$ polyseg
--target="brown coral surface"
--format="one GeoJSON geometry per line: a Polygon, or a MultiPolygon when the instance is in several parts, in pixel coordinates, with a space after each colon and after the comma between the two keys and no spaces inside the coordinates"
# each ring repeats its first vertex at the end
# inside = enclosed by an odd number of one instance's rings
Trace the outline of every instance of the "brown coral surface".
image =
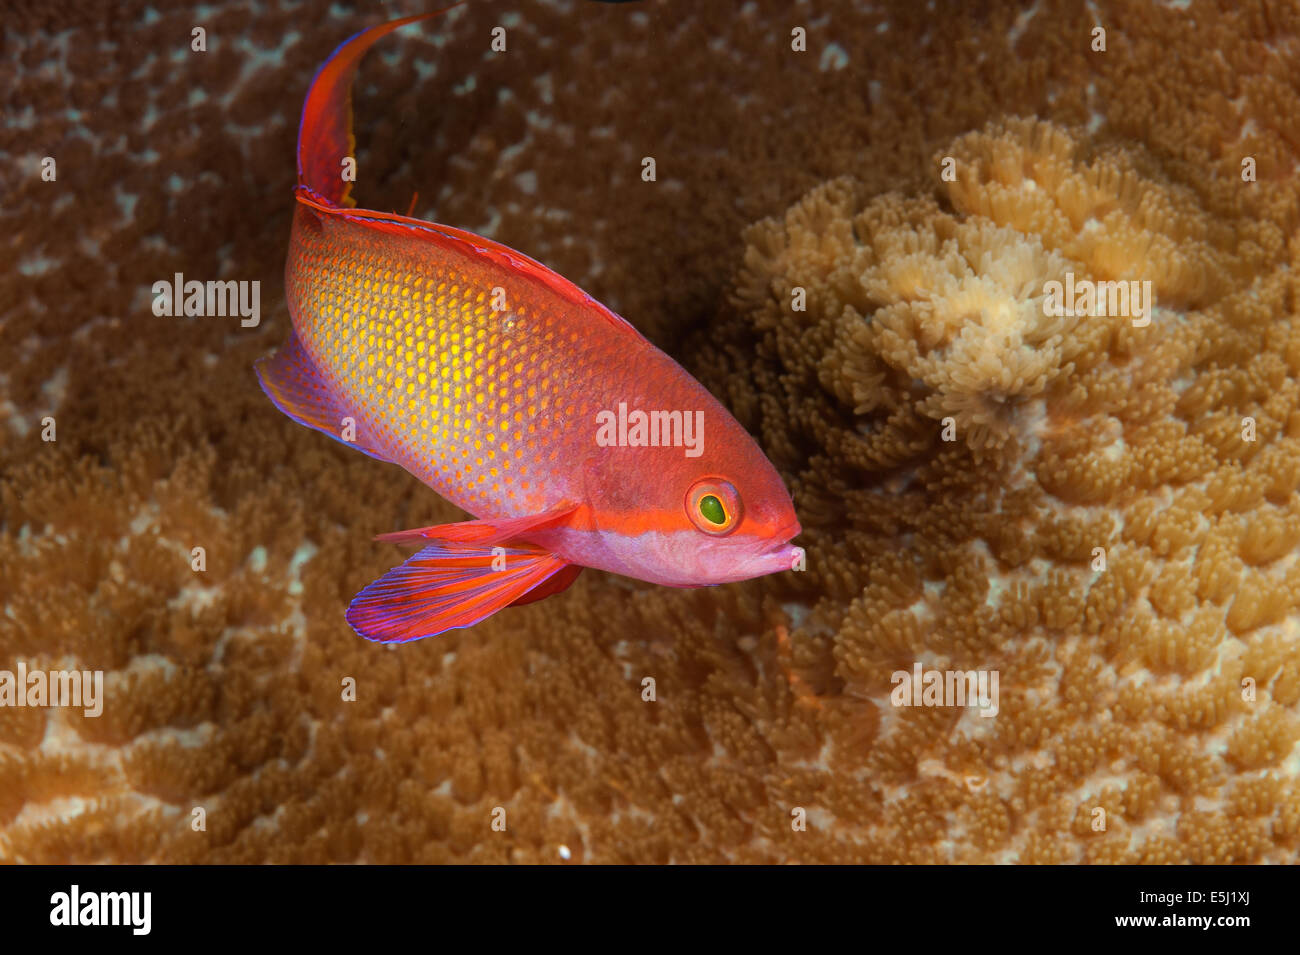
{"type": "Polygon", "coordinates": [[[395,11],[339,14],[330,3],[221,6],[203,19],[183,7],[86,3],[16,14],[2,42],[5,270],[0,286],[0,666],[105,670],[105,711],[0,706],[0,861],[1290,861],[1300,849],[1300,326],[1297,315],[1300,8],[1295,5],[1039,1],[936,12],[915,4],[472,4],[368,57],[356,95],[361,204],[416,213],[487,233],[548,263],[630,318],[727,402],[788,478],[805,531],[809,571],[719,588],[679,592],[588,572],[567,593],[441,637],[394,649],[361,641],[342,619],[349,597],[401,557],[370,535],[459,517],[407,475],[288,422],[262,396],[250,366],[287,334],[281,285],[298,111],[314,69],[344,36],[395,11]],[[263,320],[155,317],[149,288],[174,275],[261,281],[263,320]],[[890,705],[892,673],[924,667],[999,671],[999,711],[890,705]],[[1072,279],[1150,282],[1150,324],[1122,315],[1048,316],[1046,286],[1072,279]],[[507,52],[489,50],[494,25],[507,28],[507,52]],[[644,156],[656,157],[658,181],[640,179],[644,156]],[[208,52],[191,51],[194,27],[206,29],[208,52]]]}

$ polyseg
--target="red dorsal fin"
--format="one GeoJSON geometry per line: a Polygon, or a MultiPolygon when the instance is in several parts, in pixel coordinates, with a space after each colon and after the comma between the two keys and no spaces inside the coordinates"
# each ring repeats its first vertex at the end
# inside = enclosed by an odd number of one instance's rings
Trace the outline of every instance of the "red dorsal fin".
{"type": "Polygon", "coordinates": [[[563,558],[527,544],[497,549],[483,544],[439,543],[430,544],[360,592],[351,602],[345,618],[363,638],[383,642],[406,642],[440,634],[450,629],[469,627],[504,608],[518,602],[570,566],[563,558]]]}
{"type": "Polygon", "coordinates": [[[343,179],[343,159],[352,155],[355,144],[352,132],[351,87],[360,59],[377,40],[403,26],[440,15],[461,4],[455,4],[441,10],[394,20],[362,31],[341,44],[321,67],[313,81],[305,100],[300,123],[298,147],[298,185],[308,190],[321,201],[332,206],[351,206],[350,182],[343,179]]]}
{"type": "Polygon", "coordinates": [[[297,201],[323,214],[341,215],[376,231],[418,236],[453,250],[492,262],[546,288],[603,319],[618,330],[643,339],[634,326],[573,284],[542,264],[502,244],[464,230],[389,213],[360,209],[354,210],[350,190],[351,183],[342,178],[342,161],[353,154],[355,143],[352,126],[351,86],[362,57],[376,41],[400,27],[443,14],[460,3],[433,12],[399,19],[364,30],[341,44],[319,70],[305,99],[299,132],[297,201]]]}
{"type": "Polygon", "coordinates": [[[342,209],[322,203],[300,189],[297,195],[298,201],[322,214],[333,215],[362,225],[373,231],[418,238],[475,258],[488,260],[514,274],[534,282],[605,320],[618,330],[645,340],[633,325],[570,281],[543,264],[501,243],[459,228],[400,215],[365,209],[342,209]]]}

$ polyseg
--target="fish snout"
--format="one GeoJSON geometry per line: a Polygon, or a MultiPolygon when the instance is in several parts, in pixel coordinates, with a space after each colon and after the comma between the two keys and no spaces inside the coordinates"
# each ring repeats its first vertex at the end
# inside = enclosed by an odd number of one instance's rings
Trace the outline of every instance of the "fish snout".
{"type": "Polygon", "coordinates": [[[769,537],[760,541],[755,553],[755,576],[764,574],[775,573],[802,568],[806,560],[804,549],[793,544],[792,540],[803,530],[796,519],[786,524],[769,537]]]}
{"type": "Polygon", "coordinates": [[[775,546],[762,555],[763,570],[759,573],[774,573],[802,569],[807,559],[803,548],[786,541],[775,546]]]}

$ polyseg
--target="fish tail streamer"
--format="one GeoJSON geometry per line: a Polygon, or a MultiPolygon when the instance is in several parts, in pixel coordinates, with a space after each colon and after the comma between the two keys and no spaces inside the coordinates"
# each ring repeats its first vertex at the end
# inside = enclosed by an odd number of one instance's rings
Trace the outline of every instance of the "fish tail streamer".
{"type": "Polygon", "coordinates": [[[298,190],[326,206],[351,207],[355,204],[350,196],[351,178],[345,176],[345,160],[354,158],[351,88],[359,63],[371,46],[384,36],[404,26],[439,16],[454,8],[458,3],[436,11],[398,19],[363,30],[341,44],[319,69],[304,103],[298,138],[298,190]]]}

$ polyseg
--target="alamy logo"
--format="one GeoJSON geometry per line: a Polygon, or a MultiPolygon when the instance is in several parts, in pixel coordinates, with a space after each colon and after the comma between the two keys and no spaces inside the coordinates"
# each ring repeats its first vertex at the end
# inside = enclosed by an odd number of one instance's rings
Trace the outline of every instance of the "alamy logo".
{"type": "Polygon", "coordinates": [[[240,315],[242,327],[256,327],[260,321],[260,281],[185,281],[182,273],[175,273],[172,281],[162,280],[155,282],[152,287],[154,298],[152,309],[156,316],[224,317],[240,315]]]}
{"type": "Polygon", "coordinates": [[[910,673],[902,670],[893,672],[891,679],[894,688],[891,692],[891,703],[895,706],[958,707],[979,706],[981,717],[990,718],[996,716],[999,710],[999,670],[962,671],[926,669],[918,661],[910,673]]]}
{"type": "Polygon", "coordinates": [[[1150,323],[1153,305],[1152,284],[1150,280],[1112,281],[1095,282],[1087,279],[1076,280],[1073,272],[1066,272],[1064,284],[1054,280],[1044,283],[1043,313],[1052,317],[1095,317],[1114,316],[1131,317],[1133,327],[1146,327],[1150,323]]]}
{"type": "Polygon", "coordinates": [[[78,885],[73,884],[68,892],[56,892],[51,897],[50,924],[56,926],[131,926],[134,935],[148,935],[151,930],[151,893],[147,891],[117,892],[81,892],[78,885]]]}
{"type": "Polygon", "coordinates": [[[103,671],[45,671],[37,669],[29,671],[25,662],[19,660],[16,671],[0,670],[0,706],[65,707],[81,707],[86,717],[100,717],[103,707],[103,671]]]}
{"type": "Polygon", "coordinates": [[[620,402],[617,413],[605,409],[596,414],[597,431],[596,444],[601,447],[684,447],[686,457],[699,457],[703,452],[704,411],[644,411],[635,409],[629,412],[625,402],[620,402]]]}

